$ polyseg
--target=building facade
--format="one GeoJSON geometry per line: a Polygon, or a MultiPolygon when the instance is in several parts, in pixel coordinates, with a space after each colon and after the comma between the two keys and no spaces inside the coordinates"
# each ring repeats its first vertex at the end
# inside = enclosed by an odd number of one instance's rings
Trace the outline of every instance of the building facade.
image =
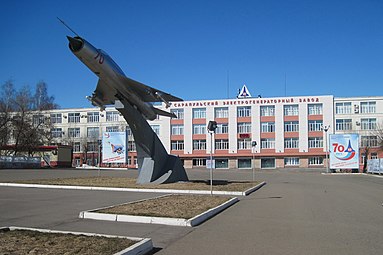
{"type": "MultiPolygon", "coordinates": [[[[168,109],[176,115],[176,120],[161,116],[157,119],[149,123],[157,134],[170,154],[178,155],[183,161],[185,168],[204,167],[212,151],[216,168],[250,168],[254,166],[258,168],[311,167],[326,167],[326,148],[330,149],[327,143],[329,135],[335,133],[356,133],[360,134],[361,152],[361,165],[366,157],[380,157],[382,153],[378,149],[378,137],[379,123],[383,123],[383,97],[367,97],[335,98],[331,95],[321,96],[263,98],[252,98],[213,100],[204,100],[176,102],[168,109]],[[207,123],[214,119],[218,125],[216,131],[213,135],[207,131],[207,123]]],[[[74,165],[88,164],[97,166],[100,140],[103,132],[127,131],[128,137],[128,162],[124,167],[137,167],[135,147],[133,137],[125,121],[115,108],[107,108],[101,113],[98,108],[88,108],[84,109],[69,109],[53,110],[48,113],[52,124],[52,135],[55,144],[69,144],[73,146],[74,165]]],[[[158,107],[165,110],[164,105],[158,107]]]]}

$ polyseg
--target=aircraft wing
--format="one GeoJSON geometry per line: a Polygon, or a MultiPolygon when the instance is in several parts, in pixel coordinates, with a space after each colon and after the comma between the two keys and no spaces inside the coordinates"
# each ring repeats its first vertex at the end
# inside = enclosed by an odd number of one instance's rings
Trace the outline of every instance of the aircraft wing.
{"type": "Polygon", "coordinates": [[[107,105],[114,104],[115,96],[114,97],[115,93],[112,89],[111,91],[108,86],[100,79],[99,78],[96,89],[94,92],[95,96],[100,100],[103,105],[107,105]]]}
{"type": "Polygon", "coordinates": [[[173,101],[183,101],[183,99],[179,98],[168,93],[162,91],[143,84],[134,80],[131,79],[125,76],[120,75],[120,79],[124,85],[125,85],[135,92],[144,102],[159,102],[168,101],[166,102],[173,101]]]}

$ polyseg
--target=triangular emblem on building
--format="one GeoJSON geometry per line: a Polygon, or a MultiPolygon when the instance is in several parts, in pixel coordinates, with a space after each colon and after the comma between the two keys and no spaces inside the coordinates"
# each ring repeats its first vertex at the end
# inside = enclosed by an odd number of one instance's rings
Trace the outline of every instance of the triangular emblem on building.
{"type": "Polygon", "coordinates": [[[250,98],[252,97],[246,85],[244,84],[237,97],[238,98],[250,98]]]}

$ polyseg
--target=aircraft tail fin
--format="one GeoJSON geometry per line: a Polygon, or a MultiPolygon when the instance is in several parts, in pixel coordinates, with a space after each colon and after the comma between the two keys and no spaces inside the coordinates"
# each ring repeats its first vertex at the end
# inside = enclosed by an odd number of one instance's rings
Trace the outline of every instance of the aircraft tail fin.
{"type": "Polygon", "coordinates": [[[154,107],[153,108],[154,112],[158,115],[160,115],[173,118],[177,118],[177,116],[173,113],[167,112],[154,107]]]}

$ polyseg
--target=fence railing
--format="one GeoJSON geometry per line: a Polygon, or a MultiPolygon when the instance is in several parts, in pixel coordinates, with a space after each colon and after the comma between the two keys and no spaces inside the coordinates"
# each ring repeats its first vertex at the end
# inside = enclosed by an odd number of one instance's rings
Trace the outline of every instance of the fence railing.
{"type": "Polygon", "coordinates": [[[39,157],[16,156],[15,156],[0,156],[0,169],[9,168],[15,169],[16,168],[41,168],[41,158],[39,157]]]}
{"type": "Polygon", "coordinates": [[[383,174],[383,159],[369,159],[367,162],[367,171],[368,173],[383,174]]]}

